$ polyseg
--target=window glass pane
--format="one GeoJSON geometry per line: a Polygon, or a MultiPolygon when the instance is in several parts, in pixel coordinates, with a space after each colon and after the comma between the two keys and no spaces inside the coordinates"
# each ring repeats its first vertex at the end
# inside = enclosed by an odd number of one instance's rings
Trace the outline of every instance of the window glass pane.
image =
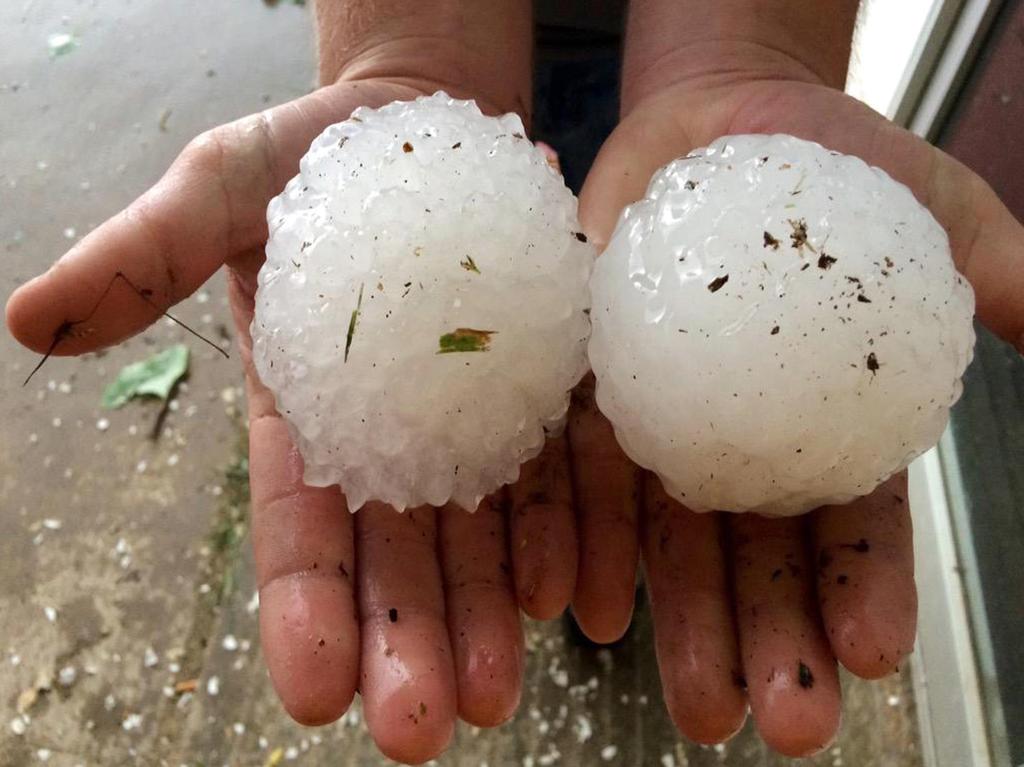
{"type": "Polygon", "coordinates": [[[876,110],[891,117],[894,113],[900,95],[899,90],[906,71],[913,64],[912,58],[933,8],[940,0],[865,0],[860,11],[846,88],[847,92],[866,103],[876,110]]]}

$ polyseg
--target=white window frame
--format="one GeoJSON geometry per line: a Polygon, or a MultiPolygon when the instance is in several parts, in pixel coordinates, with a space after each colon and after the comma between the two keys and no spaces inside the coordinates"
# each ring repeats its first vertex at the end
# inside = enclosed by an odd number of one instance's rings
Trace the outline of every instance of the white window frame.
{"type": "MultiPolygon", "coordinates": [[[[910,466],[910,493],[913,518],[919,601],[918,639],[911,666],[925,765],[929,767],[992,767],[1010,765],[1002,709],[998,694],[986,695],[981,679],[995,677],[995,666],[956,451],[949,428],[938,445],[910,466]]],[[[1000,0],[937,0],[927,21],[894,98],[894,120],[929,141],[937,138],[1001,5],[1000,0]]]]}

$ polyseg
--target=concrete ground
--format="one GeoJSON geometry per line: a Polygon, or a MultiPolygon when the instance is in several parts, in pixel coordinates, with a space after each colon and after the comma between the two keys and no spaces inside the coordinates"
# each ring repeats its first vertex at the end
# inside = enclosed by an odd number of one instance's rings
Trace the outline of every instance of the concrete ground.
{"type": "MultiPolygon", "coordinates": [[[[0,765],[174,765],[382,765],[355,709],[340,723],[314,731],[292,724],[277,706],[259,655],[254,592],[246,532],[247,505],[242,392],[235,361],[226,362],[167,322],[116,349],[80,359],[53,359],[26,388],[20,383],[37,360],[0,332],[0,728],[0,765]],[[100,411],[100,392],[122,366],[178,341],[189,343],[193,355],[190,375],[164,413],[157,403],[132,403],[118,412],[100,411]]],[[[7,0],[0,7],[0,235],[4,267],[0,299],[152,183],[190,137],[209,126],[305,93],[314,83],[310,12],[295,0],[212,3],[195,0],[7,0]],[[70,50],[51,55],[48,38],[71,34],[70,50]]],[[[724,748],[704,749],[678,741],[661,704],[647,612],[641,606],[631,635],[614,650],[580,648],[561,622],[528,625],[530,656],[523,706],[513,723],[489,733],[463,727],[442,765],[778,765],[786,762],[768,753],[749,727],[724,748]]],[[[842,734],[835,747],[808,765],[918,765],[917,736],[909,678],[870,684],[847,680],[847,710],[842,734]]],[[[231,344],[222,280],[217,278],[176,310],[183,320],[231,344]]]]}

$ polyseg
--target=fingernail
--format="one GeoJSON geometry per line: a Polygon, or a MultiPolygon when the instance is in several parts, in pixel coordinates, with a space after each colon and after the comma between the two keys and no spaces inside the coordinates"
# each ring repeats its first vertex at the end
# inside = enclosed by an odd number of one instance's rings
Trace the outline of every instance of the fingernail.
{"type": "Polygon", "coordinates": [[[557,151],[548,144],[542,141],[538,141],[534,143],[544,154],[547,160],[548,164],[552,166],[556,171],[561,172],[559,157],[557,151]]]}

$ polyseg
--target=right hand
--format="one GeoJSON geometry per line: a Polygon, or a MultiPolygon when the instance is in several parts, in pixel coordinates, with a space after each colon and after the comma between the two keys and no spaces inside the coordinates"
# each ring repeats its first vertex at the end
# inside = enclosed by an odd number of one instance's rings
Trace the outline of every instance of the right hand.
{"type": "MultiPolygon", "coordinates": [[[[647,475],[640,529],[664,696],[674,722],[689,738],[706,743],[721,742],[737,731],[745,719],[748,702],[760,734],[771,747],[787,756],[807,756],[828,746],[840,725],[841,701],[837,662],[861,678],[875,679],[896,671],[913,648],[917,613],[912,527],[905,473],[899,473],[871,493],[845,506],[829,506],[802,517],[764,519],[755,514],[695,514],[667,495],[654,475],[647,475]]],[[[975,288],[980,320],[1024,352],[1024,230],[984,181],[958,162],[812,75],[804,64],[765,47],[704,43],[655,58],[651,69],[624,72],[623,118],[596,158],[581,194],[581,220],[598,247],[609,240],[623,207],[643,197],[649,179],[660,166],[724,135],[784,133],[799,136],[860,157],[908,185],[948,231],[955,263],[975,288]],[[701,73],[688,72],[682,65],[692,63],[701,73]],[[700,55],[710,49],[722,59],[700,55]]]]}

